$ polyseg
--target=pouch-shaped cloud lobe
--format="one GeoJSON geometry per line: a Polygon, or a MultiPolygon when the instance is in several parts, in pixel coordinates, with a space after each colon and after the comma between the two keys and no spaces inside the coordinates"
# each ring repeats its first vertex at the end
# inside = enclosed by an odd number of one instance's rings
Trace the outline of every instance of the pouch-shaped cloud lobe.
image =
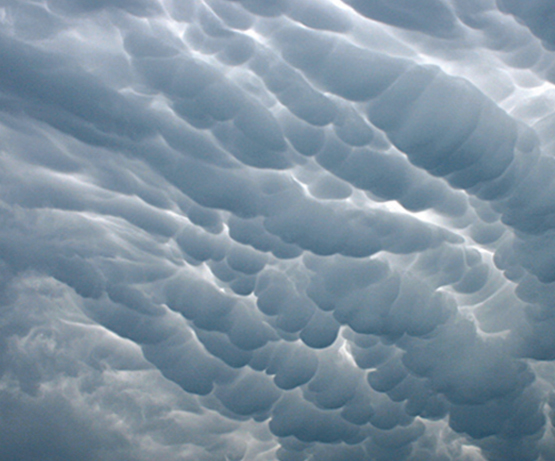
{"type": "Polygon", "coordinates": [[[397,0],[0,0],[0,458],[8,460],[200,460],[213,461],[554,460],[555,300],[555,98],[554,11],[549,1],[397,0]]]}

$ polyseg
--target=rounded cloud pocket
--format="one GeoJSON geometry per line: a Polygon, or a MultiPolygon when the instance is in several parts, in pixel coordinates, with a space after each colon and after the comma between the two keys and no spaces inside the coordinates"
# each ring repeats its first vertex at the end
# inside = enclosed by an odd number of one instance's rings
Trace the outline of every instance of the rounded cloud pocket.
{"type": "Polygon", "coordinates": [[[555,43],[550,2],[427,0],[415,5],[404,0],[43,0],[0,0],[0,459],[302,461],[555,460],[554,420],[555,364],[555,43]]]}

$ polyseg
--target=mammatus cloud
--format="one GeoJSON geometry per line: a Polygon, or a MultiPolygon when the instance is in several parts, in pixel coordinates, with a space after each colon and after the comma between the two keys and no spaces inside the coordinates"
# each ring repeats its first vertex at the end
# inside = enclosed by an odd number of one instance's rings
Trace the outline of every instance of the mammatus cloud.
{"type": "Polygon", "coordinates": [[[397,0],[0,0],[0,459],[63,460],[348,461],[555,460],[553,432],[555,399],[555,114],[555,12],[551,1],[397,0]]]}

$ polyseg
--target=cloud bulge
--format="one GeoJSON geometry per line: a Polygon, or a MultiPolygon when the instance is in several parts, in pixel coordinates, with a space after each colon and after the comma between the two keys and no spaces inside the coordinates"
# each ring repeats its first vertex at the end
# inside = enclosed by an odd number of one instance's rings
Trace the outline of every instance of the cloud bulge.
{"type": "Polygon", "coordinates": [[[554,10],[548,0],[427,0],[416,3],[403,0],[0,0],[0,459],[152,460],[187,461],[554,460],[555,300],[555,57],[554,10]]]}

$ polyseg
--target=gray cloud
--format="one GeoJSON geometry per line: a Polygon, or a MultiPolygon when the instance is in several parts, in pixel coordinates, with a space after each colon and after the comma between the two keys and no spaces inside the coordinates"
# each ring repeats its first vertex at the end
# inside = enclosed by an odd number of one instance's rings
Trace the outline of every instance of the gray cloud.
{"type": "Polygon", "coordinates": [[[553,122],[554,40],[549,2],[430,0],[415,5],[406,1],[305,0],[255,1],[199,0],[3,1],[0,5],[0,458],[6,459],[309,461],[374,460],[553,460],[553,393],[555,386],[553,308],[555,275],[553,122]]]}

